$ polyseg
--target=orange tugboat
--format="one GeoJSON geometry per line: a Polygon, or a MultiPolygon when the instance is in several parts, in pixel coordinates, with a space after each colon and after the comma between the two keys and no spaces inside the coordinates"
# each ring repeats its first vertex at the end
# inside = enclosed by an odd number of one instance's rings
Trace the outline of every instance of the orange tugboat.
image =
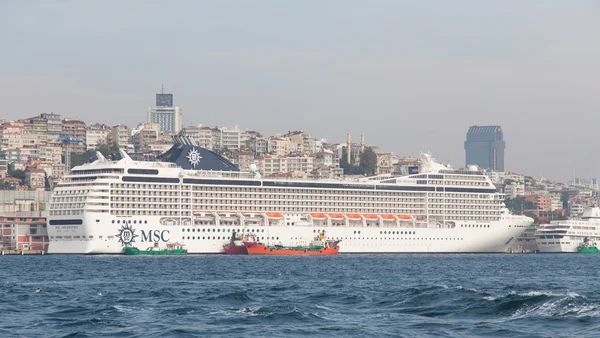
{"type": "Polygon", "coordinates": [[[266,245],[262,243],[253,241],[243,241],[248,255],[336,255],[339,251],[339,245],[340,240],[325,240],[325,235],[324,232],[316,237],[308,246],[294,246],[288,247],[280,245],[266,245]]]}
{"type": "Polygon", "coordinates": [[[241,234],[237,234],[236,232],[233,232],[229,243],[222,246],[226,254],[239,255],[248,255],[248,252],[244,243],[247,242],[252,242],[252,243],[256,242],[256,235],[250,233],[245,235],[241,234]]]}

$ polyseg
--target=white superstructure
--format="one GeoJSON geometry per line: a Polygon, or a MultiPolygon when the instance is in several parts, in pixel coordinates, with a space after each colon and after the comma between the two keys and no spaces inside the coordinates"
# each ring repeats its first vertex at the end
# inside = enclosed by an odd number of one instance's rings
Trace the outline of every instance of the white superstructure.
{"type": "Polygon", "coordinates": [[[586,209],[580,219],[575,219],[551,221],[550,224],[544,224],[540,226],[536,233],[536,241],[539,252],[547,253],[558,252],[569,252],[573,253],[577,252],[577,247],[583,243],[586,239],[591,243],[600,243],[600,207],[591,207],[586,209]]]}
{"type": "MultiPolygon", "coordinates": [[[[264,243],[281,243],[285,245],[308,244],[316,234],[324,230],[330,239],[342,239],[340,253],[462,252],[504,252],[533,220],[528,217],[510,215],[503,205],[504,196],[498,192],[488,178],[479,172],[471,170],[453,170],[437,163],[427,154],[422,155],[419,173],[401,177],[386,175],[355,180],[287,180],[262,178],[252,173],[182,169],[174,163],[133,161],[122,151],[123,160],[109,161],[99,155],[100,160],[74,168],[54,190],[48,215],[49,253],[120,253],[125,245],[144,249],[153,245],[177,242],[183,243],[190,253],[223,253],[222,245],[228,242],[233,232],[255,233],[264,243]]],[[[194,167],[203,160],[196,147],[190,147],[183,155],[194,167]]]]}

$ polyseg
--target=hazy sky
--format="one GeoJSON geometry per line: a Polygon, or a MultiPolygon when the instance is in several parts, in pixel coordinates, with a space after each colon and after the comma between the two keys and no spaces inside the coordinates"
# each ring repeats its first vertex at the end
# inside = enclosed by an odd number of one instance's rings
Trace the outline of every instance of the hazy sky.
{"type": "Polygon", "coordinates": [[[16,119],[51,111],[87,122],[124,123],[133,126],[146,119],[146,113],[161,85],[174,94],[175,103],[182,107],[184,124],[224,125],[257,130],[269,135],[300,128],[319,138],[342,142],[349,130],[357,142],[364,131],[367,143],[401,155],[417,155],[421,149],[430,150],[438,160],[451,160],[455,167],[464,165],[464,138],[469,125],[500,124],[506,140],[506,169],[565,182],[575,174],[581,177],[600,176],[600,65],[600,1],[323,1],[51,1],[0,0],[0,116],[16,119]]]}

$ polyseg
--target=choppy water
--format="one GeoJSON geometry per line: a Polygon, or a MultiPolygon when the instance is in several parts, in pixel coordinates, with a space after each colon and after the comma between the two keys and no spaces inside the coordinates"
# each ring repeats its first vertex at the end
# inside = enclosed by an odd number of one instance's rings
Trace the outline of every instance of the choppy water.
{"type": "Polygon", "coordinates": [[[169,256],[8,256],[0,257],[0,337],[84,337],[113,336],[126,337],[201,336],[364,336],[440,336],[454,337],[477,336],[533,337],[592,336],[600,332],[600,297],[598,291],[600,255],[343,255],[331,257],[169,256]]]}

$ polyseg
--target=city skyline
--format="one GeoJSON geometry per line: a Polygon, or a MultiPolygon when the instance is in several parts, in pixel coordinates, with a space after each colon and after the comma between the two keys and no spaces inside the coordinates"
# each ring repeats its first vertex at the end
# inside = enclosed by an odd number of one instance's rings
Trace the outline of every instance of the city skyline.
{"type": "Polygon", "coordinates": [[[127,2],[114,9],[115,2],[3,2],[1,27],[6,34],[0,38],[7,51],[0,69],[0,99],[5,103],[0,116],[15,120],[50,111],[87,122],[134,125],[145,120],[145,112],[163,83],[167,93],[175,93],[184,113],[183,126],[192,124],[238,126],[272,135],[299,128],[319,138],[342,142],[348,130],[357,135],[364,131],[369,143],[400,155],[417,155],[421,149],[431,151],[435,157],[456,167],[464,163],[464,130],[471,125],[502,125],[506,142],[506,169],[560,181],[596,175],[600,168],[593,137],[600,100],[594,92],[594,83],[599,71],[595,61],[600,53],[595,38],[600,30],[597,3],[546,1],[543,6],[519,2],[447,3],[378,2],[371,4],[349,1],[287,3],[185,2],[174,4],[127,2]]]}

